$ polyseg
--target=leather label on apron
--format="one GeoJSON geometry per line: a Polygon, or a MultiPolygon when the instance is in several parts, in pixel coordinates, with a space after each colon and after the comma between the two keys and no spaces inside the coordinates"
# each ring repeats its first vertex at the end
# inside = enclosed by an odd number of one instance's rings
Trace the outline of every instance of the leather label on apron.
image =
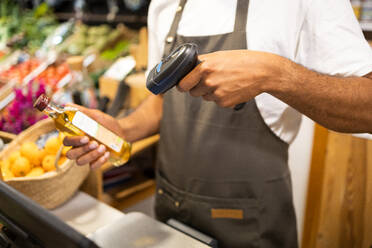
{"type": "Polygon", "coordinates": [[[242,209],[211,209],[211,217],[214,219],[221,218],[238,219],[243,219],[244,213],[242,209]]]}

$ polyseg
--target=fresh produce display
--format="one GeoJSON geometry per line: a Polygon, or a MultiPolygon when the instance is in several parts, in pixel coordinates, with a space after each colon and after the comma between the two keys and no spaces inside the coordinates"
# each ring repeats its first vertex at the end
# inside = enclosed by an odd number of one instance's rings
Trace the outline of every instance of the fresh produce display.
{"type": "Polygon", "coordinates": [[[74,29],[73,34],[67,38],[65,42],[61,44],[60,48],[62,52],[68,53],[72,55],[81,55],[88,54],[89,50],[94,51],[94,50],[99,51],[104,47],[106,43],[111,30],[110,26],[104,25],[94,27],[90,27],[83,24],[77,24],[74,29]]]}
{"type": "Polygon", "coordinates": [[[98,77],[103,74],[118,57],[128,55],[130,44],[138,42],[138,32],[131,30],[121,23],[115,27],[107,25],[89,26],[73,19],[63,23],[59,23],[45,1],[34,9],[23,9],[19,7],[20,1],[6,0],[0,0],[0,131],[17,134],[38,121],[45,118],[33,109],[33,102],[41,93],[49,93],[58,103],[75,102],[93,108],[97,107],[98,91],[98,77]],[[68,59],[76,55],[83,57],[81,69],[76,70],[67,64],[68,59]]]}
{"type": "MultiPolygon", "coordinates": [[[[7,70],[0,73],[0,81],[7,82],[15,80],[18,83],[22,83],[25,77],[37,68],[41,63],[38,59],[31,59],[26,61],[19,64],[13,66],[7,70]]],[[[57,84],[60,80],[70,72],[67,63],[63,63],[59,65],[54,64],[49,66],[42,72],[36,77],[33,80],[37,82],[40,82],[51,88],[52,90],[56,90],[57,84]]]]}
{"type": "Polygon", "coordinates": [[[107,49],[101,53],[100,57],[105,60],[111,60],[113,61],[119,57],[127,54],[129,50],[130,42],[126,40],[122,40],[124,41],[120,41],[112,48],[107,49]]]}
{"type": "MultiPolygon", "coordinates": [[[[8,50],[8,52],[1,58],[0,59],[0,73],[5,71],[17,64],[19,64],[25,61],[30,59],[30,55],[24,51],[18,50],[12,52],[8,50]]],[[[1,77],[0,79],[1,81],[1,77]]]]}
{"type": "Polygon", "coordinates": [[[44,84],[35,84],[31,82],[27,85],[25,94],[23,90],[19,88],[15,89],[15,98],[13,102],[1,113],[0,118],[0,131],[3,131],[17,134],[35,123],[40,120],[46,118],[46,116],[43,116],[33,109],[33,102],[42,94],[46,92],[44,84]]]}
{"type": "Polygon", "coordinates": [[[57,83],[65,76],[70,72],[68,65],[66,63],[62,63],[64,64],[50,66],[33,80],[39,82],[48,86],[54,91],[57,89],[57,83]]]}
{"type": "Polygon", "coordinates": [[[49,52],[50,52],[57,49],[55,48],[62,43],[71,33],[74,27],[75,22],[72,20],[69,21],[61,24],[54,30],[54,32],[47,37],[40,48],[36,51],[35,55],[38,57],[48,57],[49,52]]]}
{"type": "Polygon", "coordinates": [[[24,62],[14,65],[10,68],[0,73],[0,80],[4,82],[15,81],[19,83],[21,83],[26,76],[28,75],[39,66],[41,62],[39,60],[35,59],[31,59],[24,62]]]}
{"type": "Polygon", "coordinates": [[[26,49],[33,54],[42,44],[46,37],[52,33],[58,24],[47,4],[42,4],[34,10],[21,10],[15,1],[7,0],[2,0],[0,4],[0,49],[1,49],[7,46],[16,49],[26,49]]]}
{"type": "Polygon", "coordinates": [[[133,31],[131,31],[123,25],[121,25],[114,29],[107,25],[93,26],[89,26],[82,24],[76,24],[72,35],[67,38],[58,48],[62,52],[64,52],[73,55],[84,55],[84,56],[95,53],[99,54],[100,53],[106,50],[113,50],[114,53],[123,52],[129,52],[129,44],[128,40],[135,38],[133,31]]]}
{"type": "MultiPolygon", "coordinates": [[[[3,179],[7,180],[11,179],[15,177],[37,177],[41,176],[45,173],[56,170],[55,164],[57,156],[59,150],[62,145],[62,141],[64,137],[61,132],[57,137],[50,137],[42,148],[39,148],[37,144],[33,142],[28,141],[23,143],[17,151],[13,151],[7,158],[0,161],[1,170],[3,179]]],[[[66,154],[70,147],[63,147],[61,154],[57,163],[57,165],[62,165],[66,160],[66,154]]]]}

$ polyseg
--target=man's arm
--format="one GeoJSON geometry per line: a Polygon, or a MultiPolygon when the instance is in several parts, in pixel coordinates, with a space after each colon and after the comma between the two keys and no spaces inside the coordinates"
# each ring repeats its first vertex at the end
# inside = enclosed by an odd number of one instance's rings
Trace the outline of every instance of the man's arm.
{"type": "Polygon", "coordinates": [[[158,132],[159,131],[160,121],[162,117],[162,109],[163,97],[160,95],[150,95],[130,116],[126,117],[119,120],[119,124],[122,126],[125,137],[127,141],[133,142],[145,138],[158,132]]]}
{"type": "Polygon", "coordinates": [[[349,132],[353,133],[366,132],[372,133],[372,75],[371,73],[363,77],[339,77],[324,75],[312,71],[283,58],[283,69],[280,82],[279,84],[267,83],[267,92],[283,101],[320,124],[330,129],[341,132],[349,132]]]}
{"type": "Polygon", "coordinates": [[[245,102],[264,92],[271,94],[329,129],[345,132],[372,132],[372,77],[351,77],[347,78],[327,76],[314,72],[283,57],[270,53],[245,50],[234,50],[232,51],[222,51],[198,56],[202,62],[179,83],[178,89],[183,92],[188,91],[193,96],[197,97],[201,96],[208,101],[215,101],[220,107],[232,107],[239,103],[245,102]]]}
{"type": "MultiPolygon", "coordinates": [[[[151,95],[130,115],[122,119],[118,120],[100,111],[76,106],[81,111],[97,121],[104,126],[130,142],[132,142],[146,137],[157,132],[159,128],[160,122],[162,115],[162,96],[158,95],[151,95]]],[[[76,160],[78,165],[83,165],[89,163],[92,168],[97,168],[104,164],[108,159],[110,155],[105,146],[101,145],[85,136],[84,137],[78,136],[72,136],[64,138],[64,145],[73,147],[69,150],[66,155],[69,159],[76,160]]]]}

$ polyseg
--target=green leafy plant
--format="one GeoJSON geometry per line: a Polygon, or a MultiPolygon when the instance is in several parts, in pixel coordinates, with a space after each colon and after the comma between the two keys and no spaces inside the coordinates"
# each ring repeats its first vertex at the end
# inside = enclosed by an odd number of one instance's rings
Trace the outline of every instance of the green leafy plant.
{"type": "Polygon", "coordinates": [[[43,3],[33,10],[22,10],[12,1],[6,0],[2,0],[0,7],[0,49],[6,45],[10,46],[15,49],[27,48],[32,53],[39,47],[49,34],[51,34],[57,26],[57,22],[53,15],[53,13],[46,3],[43,3]]]}

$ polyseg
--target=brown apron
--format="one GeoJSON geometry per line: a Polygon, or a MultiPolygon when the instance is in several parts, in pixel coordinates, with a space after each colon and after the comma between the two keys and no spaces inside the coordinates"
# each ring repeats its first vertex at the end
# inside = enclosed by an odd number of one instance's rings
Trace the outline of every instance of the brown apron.
{"type": "MultiPolygon", "coordinates": [[[[157,187],[155,210],[158,219],[164,221],[173,218],[217,239],[220,247],[225,248],[260,247],[297,247],[297,233],[290,178],[287,162],[288,156],[288,144],[279,139],[264,122],[254,100],[247,102],[244,108],[238,111],[219,107],[213,102],[208,102],[200,98],[195,98],[186,93],[180,93],[175,88],[164,94],[163,115],[160,129],[161,137],[158,156],[157,187]]],[[[223,50],[247,49],[246,28],[249,0],[238,0],[235,21],[234,32],[225,34],[199,37],[183,37],[176,33],[186,0],[181,0],[165,44],[165,56],[174,48],[183,43],[190,42],[197,43],[200,54],[223,50]]]]}

